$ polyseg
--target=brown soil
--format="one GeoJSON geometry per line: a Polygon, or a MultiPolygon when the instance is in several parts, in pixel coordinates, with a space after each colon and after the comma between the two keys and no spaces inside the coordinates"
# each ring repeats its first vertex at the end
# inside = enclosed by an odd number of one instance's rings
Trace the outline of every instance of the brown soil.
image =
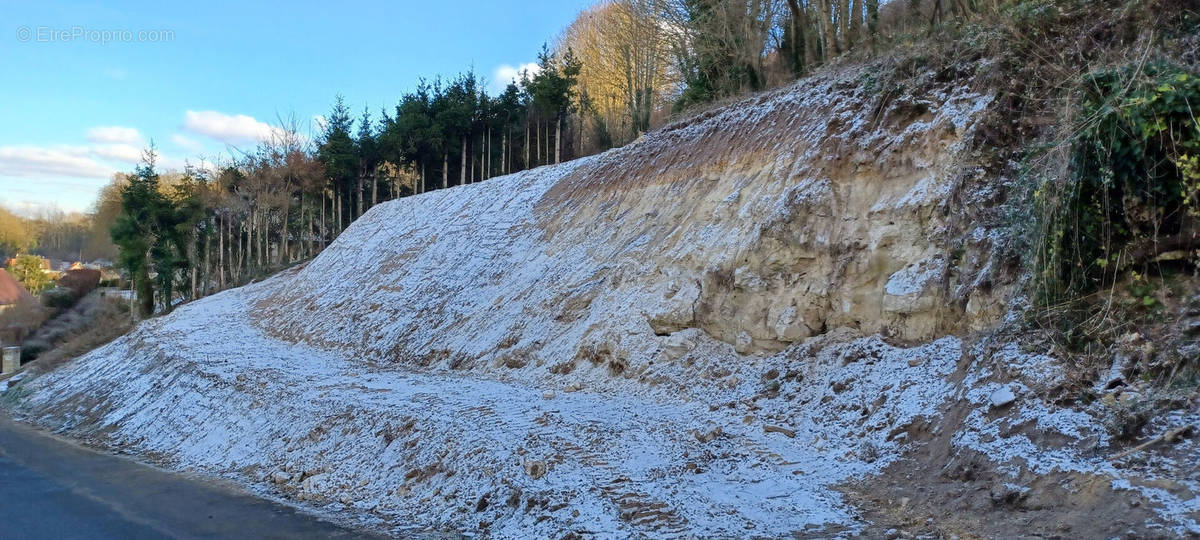
{"type": "MultiPolygon", "coordinates": [[[[862,518],[871,525],[861,533],[866,538],[1138,538],[1178,538],[1166,526],[1166,522],[1149,507],[1153,504],[1140,494],[1112,489],[1111,479],[1101,475],[1067,472],[1038,475],[1024,469],[1015,479],[997,469],[997,465],[986,455],[972,450],[954,447],[951,440],[972,404],[964,402],[950,406],[939,428],[909,434],[917,443],[902,459],[888,465],[883,474],[844,486],[842,490],[850,503],[863,510],[862,518]]],[[[1039,437],[1031,427],[1024,427],[1031,439],[1037,441],[1039,437]]]]}

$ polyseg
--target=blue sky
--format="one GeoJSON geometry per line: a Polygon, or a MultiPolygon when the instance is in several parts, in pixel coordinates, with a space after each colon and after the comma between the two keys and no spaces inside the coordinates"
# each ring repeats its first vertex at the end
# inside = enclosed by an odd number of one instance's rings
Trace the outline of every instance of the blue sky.
{"type": "Polygon", "coordinates": [[[470,67],[501,85],[505,74],[534,59],[543,42],[551,41],[591,0],[309,2],[48,2],[0,0],[0,179],[0,204],[19,210],[52,205],[65,210],[86,210],[114,171],[131,169],[142,147],[153,138],[166,165],[176,167],[197,156],[226,156],[229,145],[249,148],[278,116],[292,113],[305,123],[328,110],[335,94],[342,93],[358,115],[365,104],[377,117],[379,109],[392,106],[421,76],[451,75],[470,67]]]}

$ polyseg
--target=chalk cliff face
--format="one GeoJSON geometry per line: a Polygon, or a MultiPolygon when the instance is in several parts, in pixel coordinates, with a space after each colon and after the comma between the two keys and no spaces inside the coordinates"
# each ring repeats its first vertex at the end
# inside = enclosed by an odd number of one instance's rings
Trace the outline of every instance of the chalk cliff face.
{"type": "Polygon", "coordinates": [[[385,364],[474,371],[524,370],[525,376],[569,373],[582,366],[603,365],[611,375],[633,378],[653,374],[653,367],[685,356],[700,339],[726,343],[742,354],[776,352],[795,342],[842,326],[911,343],[991,325],[1003,311],[1012,276],[1000,275],[995,230],[972,224],[960,191],[979,178],[966,144],[991,99],[962,88],[934,88],[924,97],[880,103],[842,75],[771,93],[652,133],[632,145],[594,157],[380,205],[359,220],[322,255],[258,304],[257,324],[277,337],[348,350],[385,364]]]}

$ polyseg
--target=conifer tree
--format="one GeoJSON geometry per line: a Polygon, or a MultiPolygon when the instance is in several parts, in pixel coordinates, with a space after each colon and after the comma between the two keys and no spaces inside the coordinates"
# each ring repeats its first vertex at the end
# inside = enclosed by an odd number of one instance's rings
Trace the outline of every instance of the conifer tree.
{"type": "Polygon", "coordinates": [[[159,191],[159,175],[155,168],[157,155],[152,145],[143,155],[143,162],[138,166],[121,193],[122,210],[112,230],[112,240],[120,248],[118,265],[127,271],[136,291],[140,316],[144,318],[153,315],[155,302],[155,285],[150,275],[153,267],[152,250],[162,251],[158,248],[162,234],[162,217],[166,203],[159,191]]]}
{"type": "MultiPolygon", "coordinates": [[[[361,216],[366,210],[364,199],[364,192],[368,181],[375,183],[374,172],[379,160],[375,129],[368,109],[365,107],[359,122],[359,126],[355,144],[357,163],[356,186],[357,192],[357,209],[356,216],[361,216]]],[[[377,194],[377,185],[372,186],[372,205],[377,194]]]]}
{"type": "Polygon", "coordinates": [[[319,141],[318,157],[324,166],[329,185],[335,195],[337,230],[342,230],[345,225],[340,217],[344,205],[350,203],[351,188],[357,178],[358,160],[355,143],[350,134],[354,123],[346,106],[343,97],[338,95],[330,114],[325,121],[325,128],[319,141]]]}

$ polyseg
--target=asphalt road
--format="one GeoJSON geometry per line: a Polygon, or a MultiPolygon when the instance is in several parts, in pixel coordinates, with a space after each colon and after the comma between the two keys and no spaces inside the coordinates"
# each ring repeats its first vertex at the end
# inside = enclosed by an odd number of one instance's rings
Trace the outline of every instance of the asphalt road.
{"type": "Polygon", "coordinates": [[[363,533],[352,531],[226,486],[147,466],[125,458],[94,451],[17,423],[0,411],[0,539],[50,539],[125,540],[175,538],[235,539],[371,538],[363,533]]]}

